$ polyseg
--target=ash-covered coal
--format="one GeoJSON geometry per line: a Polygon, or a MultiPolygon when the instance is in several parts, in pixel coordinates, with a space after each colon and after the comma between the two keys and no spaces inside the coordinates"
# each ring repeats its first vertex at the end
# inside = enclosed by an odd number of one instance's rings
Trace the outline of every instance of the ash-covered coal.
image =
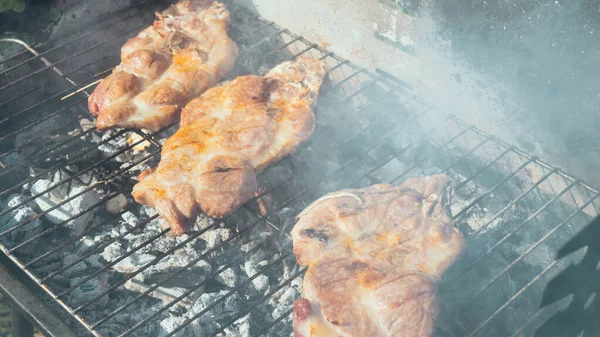
{"type": "Polygon", "coordinates": [[[40,195],[34,200],[38,207],[45,213],[45,217],[51,222],[58,225],[64,223],[78,235],[82,233],[87,227],[95,222],[95,215],[97,208],[93,207],[100,201],[101,195],[89,186],[96,184],[98,180],[91,178],[87,185],[77,179],[70,180],[68,184],[62,182],[72,176],[63,170],[57,170],[53,176],[47,179],[40,179],[34,182],[31,186],[31,193],[34,195],[40,195]],[[81,215],[78,214],[91,208],[91,211],[81,215]],[[67,202],[59,206],[57,206],[67,200],[67,202]],[[52,188],[50,192],[43,193],[52,188]]]}
{"type": "MultiPolygon", "coordinates": [[[[37,217],[37,214],[31,204],[33,203],[25,203],[25,204],[14,209],[1,216],[0,217],[0,233],[8,233],[0,238],[1,243],[8,247],[13,247],[17,244],[25,240],[27,240],[39,234],[42,230],[42,225],[37,217]]],[[[11,209],[19,205],[23,204],[26,200],[24,196],[17,194],[13,194],[4,199],[1,203],[0,210],[4,210],[11,209]]]]}

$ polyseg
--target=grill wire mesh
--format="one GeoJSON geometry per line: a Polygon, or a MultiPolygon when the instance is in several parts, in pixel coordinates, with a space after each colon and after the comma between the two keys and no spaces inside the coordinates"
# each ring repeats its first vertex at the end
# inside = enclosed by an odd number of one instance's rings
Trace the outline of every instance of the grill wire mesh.
{"type": "Polygon", "coordinates": [[[312,201],[330,191],[379,183],[401,184],[408,177],[444,172],[450,176],[454,189],[453,218],[467,239],[467,249],[458,262],[446,273],[439,286],[443,302],[436,336],[529,336],[547,317],[569,304],[563,300],[540,310],[539,300],[547,282],[569,263],[581,258],[580,252],[560,260],[553,259],[557,249],[595,216],[598,209],[597,191],[465,122],[430,107],[393,80],[373,74],[268,21],[228,3],[232,18],[230,33],[241,49],[236,68],[228,79],[245,74],[262,74],[278,63],[303,55],[327,60],[330,70],[316,110],[318,127],[307,144],[260,175],[261,188],[255,198],[221,222],[203,218],[191,232],[176,239],[152,211],[135,203],[129,196],[137,173],[158,163],[162,141],[176,129],[173,125],[156,133],[122,130],[101,133],[96,131],[86,107],[88,92],[119,63],[120,46],[153,20],[153,13],[162,7],[147,3],[129,8],[65,40],[48,42],[18,53],[0,62],[0,248],[55,300],[52,304],[79,335],[127,336],[132,335],[217,335],[288,336],[292,333],[290,316],[293,300],[298,297],[303,269],[295,264],[289,232],[298,213],[312,201]]]}

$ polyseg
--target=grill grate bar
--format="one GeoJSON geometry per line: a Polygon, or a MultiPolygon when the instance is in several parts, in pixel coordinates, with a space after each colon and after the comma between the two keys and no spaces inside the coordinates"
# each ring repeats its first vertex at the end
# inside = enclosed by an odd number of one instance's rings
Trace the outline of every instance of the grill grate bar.
{"type": "Polygon", "coordinates": [[[350,61],[348,60],[343,60],[343,61],[339,63],[335,66],[330,69],[329,71],[330,73],[334,71],[340,67],[344,65],[349,65],[350,63],[350,61]]]}
{"type": "MultiPolygon", "coordinates": [[[[496,248],[511,237],[533,219],[539,215],[544,210],[570,190],[578,182],[572,182],[559,193],[532,214],[518,226],[505,235],[502,239],[497,242],[478,258],[474,263],[475,264],[488,255],[496,248]]],[[[555,232],[558,227],[556,227],[547,233],[535,244],[531,246],[516,259],[503,269],[499,274],[494,277],[480,290],[473,295],[471,299],[472,300],[476,298],[493,284],[513,266],[524,258],[550,235],[555,232]]]]}
{"type": "Polygon", "coordinates": [[[494,191],[500,186],[513,177],[520,171],[535,160],[533,157],[522,164],[515,170],[509,175],[493,186],[486,192],[481,195],[455,215],[453,217],[454,220],[458,219],[468,211],[472,207],[489,195],[494,191]]]}
{"type": "Polygon", "coordinates": [[[318,45],[314,44],[312,45],[300,52],[296,54],[291,58],[294,59],[295,59],[305,53],[317,47],[317,46],[318,45]]]}
{"type": "MultiPolygon", "coordinates": [[[[349,101],[356,96],[361,93],[368,88],[369,88],[378,83],[379,83],[379,81],[378,79],[370,81],[368,84],[367,84],[363,86],[358,90],[351,95],[348,96],[345,100],[345,101],[349,101]]],[[[409,101],[410,101],[410,99],[406,100],[409,101]]]]}
{"type": "MultiPolygon", "coordinates": [[[[531,280],[522,288],[516,293],[512,296],[508,300],[486,319],[472,332],[467,337],[474,337],[478,333],[496,316],[513,302],[522,294],[549,271],[558,264],[559,260],[554,260],[549,264],[537,275],[531,280]]],[[[553,233],[560,227],[567,223],[575,216],[580,213],[597,199],[600,197],[600,193],[596,192],[591,198],[580,207],[572,213],[565,219],[555,226],[551,231],[553,233]]],[[[543,241],[552,234],[547,234],[539,240],[533,245],[539,245],[543,241]]]]}
{"type": "MultiPolygon", "coordinates": [[[[236,292],[237,292],[237,289],[233,289],[228,293],[221,298],[211,304],[198,313],[184,321],[181,325],[171,332],[164,337],[172,336],[179,331],[188,325],[196,319],[200,317],[218,304],[222,302],[236,292]]],[[[282,262],[286,258],[293,254],[288,252],[277,259],[271,263],[267,265],[247,280],[241,283],[238,289],[243,287],[247,285],[259,276],[265,271],[269,269],[273,266],[282,262]]]]}
{"type": "MultiPolygon", "coordinates": [[[[4,63],[13,59],[16,58],[24,56],[27,54],[31,54],[31,52],[25,48],[24,48],[12,54],[7,57],[4,58],[0,58],[0,62],[4,63]]],[[[32,48],[38,49],[42,47],[47,44],[47,42],[43,42],[36,45],[32,46],[32,48]]],[[[0,72],[0,76],[3,75],[4,72],[0,72]]]]}

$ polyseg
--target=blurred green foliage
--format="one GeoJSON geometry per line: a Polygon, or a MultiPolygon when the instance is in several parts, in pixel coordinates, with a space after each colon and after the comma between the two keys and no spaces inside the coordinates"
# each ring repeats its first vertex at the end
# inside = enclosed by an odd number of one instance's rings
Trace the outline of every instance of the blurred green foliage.
{"type": "Polygon", "coordinates": [[[22,12],[25,8],[25,1],[23,0],[0,0],[0,13],[5,11],[12,10],[16,12],[22,12]]]}

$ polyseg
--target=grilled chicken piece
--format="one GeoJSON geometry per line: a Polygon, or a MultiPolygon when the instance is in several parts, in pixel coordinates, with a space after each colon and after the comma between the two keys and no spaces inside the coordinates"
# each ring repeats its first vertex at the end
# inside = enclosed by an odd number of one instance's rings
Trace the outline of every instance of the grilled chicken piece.
{"type": "Polygon", "coordinates": [[[157,13],[157,18],[152,25],[127,42],[121,49],[121,62],[109,76],[102,80],[89,98],[88,107],[91,113],[96,117],[96,127],[101,130],[117,127],[141,128],[156,131],[178,120],[181,109],[189,100],[199,95],[219,82],[223,76],[233,68],[238,51],[236,44],[227,36],[227,27],[230,20],[229,13],[224,4],[210,0],[182,0],[161,13],[157,13]]]}
{"type": "Polygon", "coordinates": [[[292,152],[312,135],[315,124],[315,117],[312,108],[327,70],[325,62],[308,58],[301,58],[297,61],[285,62],[275,67],[265,76],[242,76],[232,81],[210,89],[200,97],[193,100],[182,110],[181,128],[165,142],[161,155],[161,160],[156,170],[143,172],[139,177],[140,182],[134,186],[133,195],[137,202],[152,206],[169,224],[175,235],[181,235],[196,218],[200,209],[209,216],[219,218],[229,214],[252,197],[257,189],[256,175],[267,166],[292,152]]]}
{"type": "Polygon", "coordinates": [[[414,337],[428,337],[433,334],[438,307],[436,285],[442,274],[455,260],[463,248],[463,236],[454,226],[448,210],[450,199],[447,175],[437,175],[408,179],[401,187],[381,184],[358,190],[344,190],[326,195],[307,207],[299,216],[299,221],[291,232],[295,254],[300,265],[309,266],[303,281],[303,297],[295,302],[293,314],[294,331],[297,337],[346,336],[365,337],[391,336],[414,337]]]}

